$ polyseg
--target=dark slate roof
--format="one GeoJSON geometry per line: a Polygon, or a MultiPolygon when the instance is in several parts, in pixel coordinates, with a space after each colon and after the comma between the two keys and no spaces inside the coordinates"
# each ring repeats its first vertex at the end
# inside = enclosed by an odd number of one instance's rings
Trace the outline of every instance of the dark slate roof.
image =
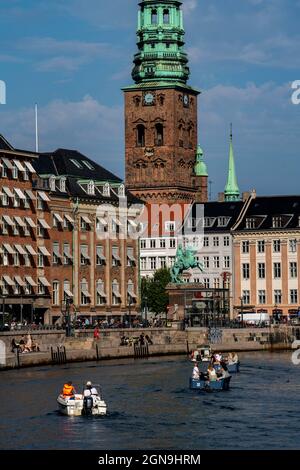
{"type": "Polygon", "coordinates": [[[35,166],[36,170],[40,175],[47,174],[61,175],[73,177],[86,180],[105,181],[120,183],[122,180],[109,171],[76,150],[62,149],[58,149],[52,153],[45,153],[41,154],[39,159],[35,166]],[[77,160],[82,167],[83,168],[77,168],[71,160],[77,160]],[[82,162],[86,162],[95,169],[90,169],[82,162]]]}
{"type": "Polygon", "coordinates": [[[19,154],[24,154],[24,156],[28,156],[27,155],[34,157],[37,157],[38,155],[37,153],[32,151],[14,148],[3,136],[3,135],[0,134],[0,151],[6,151],[10,153],[13,152],[15,152],[19,154]]]}
{"type": "Polygon", "coordinates": [[[260,230],[272,230],[295,229],[299,229],[300,205],[300,195],[294,196],[270,196],[258,197],[252,199],[246,212],[240,224],[236,227],[236,231],[240,231],[243,230],[249,232],[259,229],[260,230]],[[250,218],[257,218],[258,222],[258,226],[257,229],[250,229],[246,228],[246,220],[250,218]],[[278,217],[282,216],[283,227],[279,228],[273,228],[273,217],[278,217]]]}
{"type": "MultiPolygon", "coordinates": [[[[221,233],[228,232],[236,222],[239,216],[244,205],[244,201],[225,202],[221,202],[216,201],[204,203],[204,218],[210,218],[215,219],[210,227],[205,227],[204,231],[206,233],[213,232],[211,233],[219,232],[221,233]],[[218,224],[218,217],[228,217],[229,220],[227,225],[225,227],[218,224]]],[[[197,219],[197,207],[201,207],[203,205],[196,203],[192,206],[190,214],[186,218],[186,223],[189,218],[197,219]]],[[[201,210],[199,213],[201,214],[201,210]]]]}
{"type": "Polygon", "coordinates": [[[0,134],[0,149],[3,150],[13,150],[13,148],[9,142],[0,134]]]}

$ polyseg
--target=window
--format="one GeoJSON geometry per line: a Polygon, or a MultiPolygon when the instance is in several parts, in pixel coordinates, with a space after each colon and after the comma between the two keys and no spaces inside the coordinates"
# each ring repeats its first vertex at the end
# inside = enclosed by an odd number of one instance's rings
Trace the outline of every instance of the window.
{"type": "Polygon", "coordinates": [[[252,229],[256,228],[256,219],[254,218],[246,218],[246,229],[252,229]]]}
{"type": "Polygon", "coordinates": [[[151,12],[151,24],[157,24],[158,20],[157,10],[155,9],[154,8],[151,12]]]}
{"type": "Polygon", "coordinates": [[[14,179],[18,179],[18,169],[16,165],[14,164],[13,163],[12,170],[12,178],[14,179]]]}
{"type": "Polygon", "coordinates": [[[59,244],[58,242],[54,242],[53,245],[53,261],[52,259],[53,264],[58,264],[60,260],[59,251],[59,244]]]}
{"type": "Polygon", "coordinates": [[[214,222],[215,222],[215,218],[213,218],[205,217],[204,220],[204,227],[208,228],[213,226],[214,222]]]}
{"type": "Polygon", "coordinates": [[[88,184],[87,189],[87,193],[90,195],[95,195],[95,186],[94,181],[90,181],[88,184]]]}
{"type": "Polygon", "coordinates": [[[70,159],[70,160],[76,168],[81,169],[83,169],[83,167],[80,162],[74,159],[70,159]]]}
{"type": "Polygon", "coordinates": [[[119,305],[121,301],[121,298],[119,290],[119,284],[117,280],[115,278],[112,283],[112,304],[115,305],[119,305]]]}
{"type": "Polygon", "coordinates": [[[248,290],[243,290],[242,295],[243,300],[243,304],[248,305],[250,304],[250,291],[248,290]]]}
{"type": "Polygon", "coordinates": [[[215,289],[219,289],[220,287],[220,279],[218,278],[214,278],[213,283],[213,288],[215,289]]]}
{"type": "Polygon", "coordinates": [[[263,240],[261,240],[257,242],[257,249],[258,253],[265,253],[265,241],[263,240]]]}
{"type": "Polygon", "coordinates": [[[63,290],[64,288],[63,293],[64,301],[68,300],[66,299],[71,297],[70,296],[69,294],[71,293],[70,285],[70,281],[69,280],[65,280],[63,286],[63,290]]]}
{"type": "Polygon", "coordinates": [[[44,255],[42,253],[38,253],[37,262],[38,268],[43,268],[44,266],[44,255]]]}
{"type": "Polygon", "coordinates": [[[71,258],[70,251],[70,247],[69,243],[64,243],[63,246],[63,261],[64,265],[69,265],[70,263],[71,258]]]}
{"type": "Polygon", "coordinates": [[[53,305],[59,305],[59,281],[53,281],[52,290],[52,301],[53,305]]]}
{"type": "Polygon", "coordinates": [[[175,230],[175,222],[173,221],[167,221],[169,222],[165,222],[165,230],[168,232],[174,232],[175,230]]]}
{"type": "Polygon", "coordinates": [[[9,201],[8,196],[6,193],[2,193],[2,204],[3,206],[7,206],[9,205],[9,201]]]}
{"type": "Polygon", "coordinates": [[[2,166],[2,170],[1,174],[2,178],[6,178],[7,176],[7,167],[3,162],[2,166]]]}
{"type": "Polygon", "coordinates": [[[138,125],[137,128],[137,147],[144,147],[145,145],[145,129],[144,125],[138,125]]]}
{"type": "Polygon", "coordinates": [[[282,300],[282,291],[280,290],[275,290],[274,293],[274,303],[277,304],[281,304],[282,300]]]}
{"type": "Polygon", "coordinates": [[[281,241],[279,240],[273,240],[273,252],[276,253],[280,253],[281,249],[281,241]]]}
{"type": "Polygon", "coordinates": [[[94,166],[88,161],[86,160],[84,160],[80,163],[82,163],[90,170],[95,170],[94,166]]]}
{"type": "Polygon", "coordinates": [[[203,242],[203,246],[205,247],[209,247],[209,238],[208,236],[204,236],[203,242]]]}
{"type": "Polygon", "coordinates": [[[275,228],[282,228],[283,226],[283,221],[281,216],[276,216],[272,218],[272,227],[275,228]]]}
{"type": "Polygon", "coordinates": [[[281,263],[280,263],[276,262],[278,263],[273,263],[273,270],[274,278],[277,279],[281,278],[281,263]]]}
{"type": "Polygon", "coordinates": [[[219,217],[218,220],[218,226],[221,227],[226,227],[228,224],[231,218],[229,217],[219,217]]]}
{"type": "Polygon", "coordinates": [[[96,264],[97,266],[101,266],[105,265],[104,247],[100,245],[96,247],[96,264]]]}
{"type": "Polygon", "coordinates": [[[170,256],[169,258],[168,256],[168,262],[170,267],[171,267],[173,266],[175,262],[175,258],[174,256],[170,256]]]}
{"type": "Polygon", "coordinates": [[[144,257],[142,258],[141,259],[141,270],[146,270],[147,268],[147,259],[148,258],[144,257]]]}
{"type": "Polygon", "coordinates": [[[80,284],[81,300],[81,305],[86,305],[90,303],[90,299],[89,298],[90,296],[88,290],[88,284],[86,279],[84,278],[83,278],[80,284]]]}
{"type": "Polygon", "coordinates": [[[290,292],[290,303],[293,304],[297,304],[298,302],[298,293],[297,289],[291,289],[290,292]]]}
{"type": "Polygon", "coordinates": [[[155,125],[155,145],[158,146],[163,146],[164,144],[164,129],[162,124],[159,123],[155,125]]]}
{"type": "Polygon", "coordinates": [[[60,181],[60,191],[62,192],[66,192],[66,180],[65,178],[61,178],[60,181]]]}
{"type": "Polygon", "coordinates": [[[242,273],[243,279],[247,280],[248,278],[249,280],[250,274],[250,267],[249,263],[243,263],[242,266],[242,273]]]}
{"type": "Polygon", "coordinates": [[[297,262],[291,262],[289,263],[290,277],[293,278],[297,278],[297,262]]]}
{"type": "Polygon", "coordinates": [[[97,305],[102,305],[106,304],[106,297],[104,287],[104,282],[100,279],[99,279],[96,284],[96,301],[97,305]]]}
{"type": "Polygon", "coordinates": [[[297,240],[289,240],[289,251],[295,253],[297,249],[297,240]]]}
{"type": "Polygon", "coordinates": [[[152,270],[156,270],[157,265],[156,258],[157,257],[150,257],[150,269],[152,270]]]}
{"type": "Polygon", "coordinates": [[[87,265],[90,259],[88,253],[88,246],[86,245],[81,245],[80,248],[80,264],[83,265],[87,265]]]}
{"type": "Polygon", "coordinates": [[[56,189],[56,180],[55,176],[51,176],[49,179],[49,187],[51,191],[55,191],[56,189]]]}
{"type": "Polygon", "coordinates": [[[224,269],[230,269],[230,256],[224,256],[223,261],[223,265],[224,269]]]}
{"type": "Polygon", "coordinates": [[[121,260],[119,256],[119,248],[117,246],[113,246],[115,247],[112,247],[112,266],[120,266],[121,264],[121,260]]]}
{"type": "Polygon", "coordinates": [[[13,256],[13,262],[14,266],[20,266],[20,257],[19,253],[16,252],[13,256]]]}
{"type": "Polygon", "coordinates": [[[211,288],[210,287],[210,279],[208,278],[204,278],[203,281],[204,287],[207,289],[211,288]]]}
{"type": "Polygon", "coordinates": [[[261,279],[265,279],[265,263],[258,263],[258,278],[261,279]]]}
{"type": "Polygon", "coordinates": [[[40,280],[38,280],[37,291],[38,295],[45,295],[45,287],[40,280]]]}
{"type": "Polygon", "coordinates": [[[166,268],[166,257],[164,256],[159,258],[159,262],[160,268],[166,268]]]}
{"type": "Polygon", "coordinates": [[[266,291],[264,290],[259,290],[258,293],[258,303],[261,305],[266,303],[266,291]]]}
{"type": "Polygon", "coordinates": [[[160,248],[166,248],[166,240],[164,239],[160,239],[160,248]]]}
{"type": "Polygon", "coordinates": [[[146,249],[146,240],[145,239],[141,239],[141,249],[146,249]]]}
{"type": "Polygon", "coordinates": [[[163,12],[163,23],[165,24],[169,24],[170,20],[170,16],[169,11],[170,10],[166,9],[163,12]]]}
{"type": "Polygon", "coordinates": [[[150,242],[150,248],[156,248],[156,240],[155,239],[151,239],[150,242]]]}
{"type": "Polygon", "coordinates": [[[15,195],[14,198],[14,207],[20,207],[20,199],[18,195],[15,195]]]}
{"type": "Polygon", "coordinates": [[[45,207],[45,205],[42,199],[40,198],[42,197],[38,197],[37,200],[37,208],[38,210],[42,210],[43,211],[45,207]]]}
{"type": "Polygon", "coordinates": [[[219,245],[219,237],[213,237],[213,245],[214,247],[218,247],[219,245]]]}
{"type": "Polygon", "coordinates": [[[172,238],[171,238],[169,242],[169,247],[172,248],[176,248],[176,240],[172,238]]]}
{"type": "Polygon", "coordinates": [[[224,247],[226,247],[230,246],[230,237],[228,236],[224,236],[223,243],[224,241],[223,245],[224,243],[224,247]]]}
{"type": "Polygon", "coordinates": [[[249,241],[243,241],[242,244],[242,253],[245,254],[249,253],[249,241]]]}
{"type": "Polygon", "coordinates": [[[219,268],[220,266],[220,261],[219,256],[214,256],[213,259],[213,267],[215,268],[219,268]]]}
{"type": "Polygon", "coordinates": [[[204,256],[203,259],[203,264],[205,269],[209,269],[209,264],[210,266],[209,260],[209,256],[204,256]]]}
{"type": "Polygon", "coordinates": [[[29,171],[27,167],[25,166],[24,165],[23,177],[24,181],[28,181],[29,179],[29,171]]]}
{"type": "Polygon", "coordinates": [[[127,247],[127,266],[130,267],[134,267],[136,265],[136,261],[134,257],[134,251],[133,247],[127,247]]]}

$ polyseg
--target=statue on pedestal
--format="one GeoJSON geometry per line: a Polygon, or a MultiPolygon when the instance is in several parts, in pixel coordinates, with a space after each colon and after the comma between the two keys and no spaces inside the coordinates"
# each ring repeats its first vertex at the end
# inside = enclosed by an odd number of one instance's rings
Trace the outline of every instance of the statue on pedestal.
{"type": "Polygon", "coordinates": [[[196,259],[195,254],[195,250],[191,248],[185,248],[181,245],[179,245],[177,250],[175,262],[171,269],[171,282],[175,284],[183,284],[184,282],[182,274],[185,270],[197,268],[203,273],[203,265],[196,259]]]}

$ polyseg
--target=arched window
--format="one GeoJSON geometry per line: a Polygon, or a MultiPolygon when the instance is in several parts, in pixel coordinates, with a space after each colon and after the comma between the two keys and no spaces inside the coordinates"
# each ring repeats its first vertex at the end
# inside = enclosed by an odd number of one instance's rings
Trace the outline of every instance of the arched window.
{"type": "Polygon", "coordinates": [[[49,186],[51,191],[55,191],[56,187],[56,180],[55,176],[52,175],[49,179],[49,186]]]}
{"type": "Polygon", "coordinates": [[[110,195],[110,187],[109,183],[105,183],[103,187],[103,196],[109,197],[110,195]]]}
{"type": "Polygon", "coordinates": [[[169,24],[170,20],[170,16],[169,11],[170,10],[166,9],[163,12],[163,23],[165,24],[169,24]]]}
{"type": "Polygon", "coordinates": [[[99,279],[98,281],[97,279],[96,287],[97,305],[102,305],[106,303],[106,296],[104,288],[104,284],[103,280],[99,279]]]}
{"type": "Polygon", "coordinates": [[[119,289],[119,284],[117,280],[118,279],[114,279],[112,283],[112,303],[113,305],[117,305],[121,303],[121,297],[119,289]]]}
{"type": "Polygon", "coordinates": [[[155,145],[158,146],[163,146],[164,144],[164,130],[163,125],[159,123],[155,125],[155,145]]]}
{"type": "Polygon", "coordinates": [[[137,146],[140,147],[144,147],[145,145],[145,129],[144,125],[138,125],[137,128],[137,146]]]}
{"type": "Polygon", "coordinates": [[[151,12],[151,24],[157,24],[158,20],[157,10],[155,9],[154,8],[151,12]]]}
{"type": "Polygon", "coordinates": [[[64,286],[63,284],[64,292],[64,299],[66,302],[66,299],[71,297],[71,298],[73,297],[69,294],[71,294],[70,285],[70,281],[68,280],[64,280],[64,286]]]}
{"type": "Polygon", "coordinates": [[[89,303],[90,299],[90,295],[88,291],[88,283],[86,279],[84,277],[81,281],[80,285],[81,299],[81,305],[86,305],[89,303]]]}
{"type": "Polygon", "coordinates": [[[66,192],[66,178],[62,177],[60,180],[60,191],[62,192],[66,192]]]}

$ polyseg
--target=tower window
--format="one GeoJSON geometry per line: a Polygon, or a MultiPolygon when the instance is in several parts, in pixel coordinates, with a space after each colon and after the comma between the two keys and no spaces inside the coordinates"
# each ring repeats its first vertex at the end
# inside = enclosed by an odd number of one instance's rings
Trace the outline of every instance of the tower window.
{"type": "Polygon", "coordinates": [[[144,147],[145,145],[145,129],[144,125],[138,125],[137,128],[137,146],[140,147],[144,147]]]}
{"type": "Polygon", "coordinates": [[[155,145],[159,146],[163,146],[164,144],[164,132],[163,125],[159,123],[155,125],[156,138],[155,139],[155,145]]]}
{"type": "Polygon", "coordinates": [[[165,24],[169,24],[170,20],[170,16],[169,11],[167,8],[165,11],[164,9],[163,16],[163,23],[165,24]]]}
{"type": "Polygon", "coordinates": [[[153,24],[157,24],[158,20],[157,10],[155,8],[153,11],[152,9],[151,16],[151,23],[153,24]]]}

